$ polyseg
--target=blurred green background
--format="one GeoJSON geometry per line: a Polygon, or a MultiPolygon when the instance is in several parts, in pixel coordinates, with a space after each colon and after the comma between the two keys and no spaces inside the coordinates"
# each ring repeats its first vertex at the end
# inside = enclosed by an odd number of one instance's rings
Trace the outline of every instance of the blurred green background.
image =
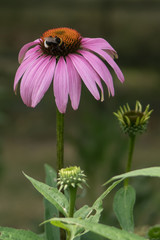
{"type": "MultiPolygon", "coordinates": [[[[65,159],[66,165],[80,165],[87,175],[90,187],[84,194],[83,198],[79,199],[77,205],[80,206],[84,203],[91,204],[103,190],[102,184],[113,175],[124,172],[127,155],[127,137],[122,134],[113,113],[119,106],[128,102],[133,108],[136,100],[140,101],[144,107],[149,103],[154,110],[149,125],[147,133],[137,138],[133,162],[133,169],[160,165],[160,112],[159,108],[160,76],[160,46],[160,1],[152,0],[71,0],[46,1],[38,0],[27,1],[19,0],[1,0],[0,5],[0,107],[0,203],[0,225],[21,228],[30,229],[37,232],[42,231],[38,225],[43,221],[43,205],[42,198],[25,178],[22,174],[22,170],[29,175],[44,182],[44,164],[47,163],[56,168],[56,142],[55,119],[56,109],[51,87],[36,109],[27,108],[23,103],[19,95],[15,96],[13,90],[14,75],[18,67],[17,56],[20,49],[24,44],[39,38],[43,32],[51,28],[62,27],[73,27],[85,37],[103,37],[117,50],[119,57],[117,61],[125,76],[125,84],[121,84],[112,71],[115,85],[115,98],[109,97],[106,86],[104,86],[105,92],[105,101],[101,103],[96,101],[83,85],[80,105],[77,111],[72,110],[69,102],[65,119],[65,159]]],[[[160,223],[160,204],[159,179],[138,178],[131,181],[137,192],[137,199],[135,211],[135,225],[140,226],[160,223]]],[[[112,203],[115,190],[104,202],[105,211],[102,217],[104,223],[118,225],[112,210],[112,203]]]]}

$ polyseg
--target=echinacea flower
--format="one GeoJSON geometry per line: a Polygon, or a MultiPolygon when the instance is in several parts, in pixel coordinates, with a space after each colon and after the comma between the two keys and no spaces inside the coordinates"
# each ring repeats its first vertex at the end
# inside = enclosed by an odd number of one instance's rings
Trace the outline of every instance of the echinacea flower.
{"type": "Polygon", "coordinates": [[[82,80],[95,99],[99,100],[99,99],[103,100],[103,89],[101,81],[102,79],[107,86],[109,94],[114,95],[113,79],[106,65],[107,64],[111,66],[115,72],[119,80],[123,82],[124,78],[120,69],[113,59],[117,57],[117,53],[107,41],[101,38],[84,38],[75,30],[68,28],[56,28],[47,31],[38,39],[23,46],[19,53],[19,61],[20,65],[16,73],[14,83],[14,91],[16,92],[18,83],[21,79],[20,88],[20,94],[23,101],[28,107],[35,107],[41,100],[53,81],[53,90],[57,107],[61,113],[65,113],[68,101],[68,97],[70,97],[71,103],[74,110],[78,109],[81,93],[81,84],[82,80]],[[101,97],[97,87],[98,86],[101,92],[101,97]]]}
{"type": "Polygon", "coordinates": [[[135,108],[134,110],[131,110],[129,105],[127,104],[122,107],[120,105],[120,109],[116,112],[114,112],[114,114],[117,118],[124,133],[126,133],[130,136],[133,136],[137,134],[138,133],[140,134],[147,130],[148,121],[153,110],[150,110],[149,107],[151,106],[147,105],[144,111],[142,111],[142,106],[140,102],[138,101],[136,101],[135,108]]]}

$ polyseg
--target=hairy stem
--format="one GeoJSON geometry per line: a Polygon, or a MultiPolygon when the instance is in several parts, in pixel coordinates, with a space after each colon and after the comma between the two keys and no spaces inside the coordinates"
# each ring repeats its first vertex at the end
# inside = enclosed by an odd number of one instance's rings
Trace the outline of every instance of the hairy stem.
{"type": "MultiPolygon", "coordinates": [[[[64,114],[60,113],[58,109],[57,108],[56,119],[56,127],[57,143],[57,177],[58,175],[58,171],[62,168],[64,167],[64,114]]],[[[66,238],[66,234],[64,230],[62,229],[60,229],[60,238],[61,240],[65,240],[66,238]]],[[[65,217],[60,213],[59,213],[59,217],[65,217]]]]}
{"type": "Polygon", "coordinates": [[[57,124],[56,126],[57,142],[57,172],[62,168],[64,167],[64,158],[63,160],[64,156],[64,114],[60,113],[58,109],[57,110],[57,116],[56,120],[57,124]]]}
{"type": "Polygon", "coordinates": [[[73,186],[69,187],[69,196],[70,194],[69,199],[69,205],[70,203],[69,212],[69,217],[73,217],[75,206],[76,196],[77,190],[77,186],[75,187],[71,187],[73,186]]]}
{"type": "MultiPolygon", "coordinates": [[[[126,168],[126,172],[129,172],[131,169],[132,160],[133,154],[135,143],[135,137],[137,136],[133,135],[131,137],[130,135],[129,142],[129,146],[128,159],[126,168]]],[[[124,182],[124,186],[128,186],[128,178],[126,178],[124,182]]]]}

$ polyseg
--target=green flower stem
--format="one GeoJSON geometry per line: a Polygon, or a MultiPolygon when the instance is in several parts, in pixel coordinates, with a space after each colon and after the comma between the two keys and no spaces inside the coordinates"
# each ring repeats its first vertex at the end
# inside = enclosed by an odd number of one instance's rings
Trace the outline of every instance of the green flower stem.
{"type": "Polygon", "coordinates": [[[69,189],[69,206],[70,204],[69,211],[69,217],[73,217],[75,206],[76,196],[77,190],[77,186],[75,187],[70,186],[69,189]]]}
{"type": "Polygon", "coordinates": [[[64,167],[64,158],[63,160],[64,156],[64,114],[60,113],[58,109],[57,108],[56,123],[57,125],[56,126],[57,142],[57,172],[62,168],[64,167]]]}
{"type": "MultiPolygon", "coordinates": [[[[128,159],[126,168],[126,172],[129,172],[131,169],[132,160],[133,154],[135,143],[135,139],[136,135],[131,135],[129,139],[129,146],[128,159]]],[[[127,177],[124,181],[124,186],[128,186],[128,179],[127,177]]]]}
{"type": "MultiPolygon", "coordinates": [[[[58,109],[57,108],[56,119],[56,127],[57,143],[57,175],[58,177],[58,173],[60,169],[64,167],[64,114],[60,113],[58,109]]],[[[63,229],[60,229],[60,238],[61,240],[65,240],[66,239],[65,232],[63,229]]],[[[60,212],[59,215],[60,217],[64,217],[60,212]]]]}

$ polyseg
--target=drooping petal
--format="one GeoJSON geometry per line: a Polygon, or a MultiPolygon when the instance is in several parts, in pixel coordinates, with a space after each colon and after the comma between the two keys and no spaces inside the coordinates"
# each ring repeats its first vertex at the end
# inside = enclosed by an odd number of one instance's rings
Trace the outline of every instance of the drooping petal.
{"type": "Polygon", "coordinates": [[[29,67],[31,63],[39,57],[39,53],[38,52],[34,52],[34,53],[29,56],[29,57],[24,60],[23,61],[19,67],[16,73],[14,81],[14,91],[16,91],[17,87],[17,85],[20,79],[25,72],[29,67]]]}
{"type": "Polygon", "coordinates": [[[96,83],[99,87],[101,91],[101,98],[100,98],[103,103],[104,99],[104,93],[102,84],[100,78],[97,78],[96,83]]]}
{"type": "Polygon", "coordinates": [[[68,100],[69,88],[69,81],[67,67],[66,63],[63,57],[60,57],[56,66],[54,77],[53,86],[54,90],[54,94],[56,103],[58,109],[61,113],[65,113],[68,100]]]}
{"type": "Polygon", "coordinates": [[[103,51],[101,51],[98,53],[102,56],[103,56],[104,59],[108,62],[115,72],[119,80],[123,83],[124,81],[124,77],[122,72],[119,67],[109,54],[103,51]]]}
{"type": "Polygon", "coordinates": [[[97,53],[101,56],[108,62],[115,72],[118,78],[121,82],[124,82],[124,77],[122,72],[116,63],[108,53],[102,50],[97,47],[93,47],[92,46],[88,47],[89,49],[96,53],[97,53]]]}
{"type": "Polygon", "coordinates": [[[95,98],[95,99],[99,100],[100,98],[100,97],[96,84],[96,82],[99,82],[100,80],[98,75],[84,57],[80,55],[76,54],[70,54],[69,56],[76,69],[84,83],[91,93],[95,98]]]}
{"type": "Polygon", "coordinates": [[[97,56],[90,52],[82,50],[79,50],[79,54],[80,52],[85,58],[92,66],[94,69],[104,81],[106,84],[108,88],[108,91],[111,92],[112,96],[114,95],[114,91],[113,80],[111,75],[107,67],[106,66],[97,56]]]}
{"type": "Polygon", "coordinates": [[[37,39],[35,41],[25,44],[21,49],[19,53],[18,58],[19,63],[21,63],[28,49],[33,46],[38,44],[40,41],[41,40],[37,39]]]}
{"type": "Polygon", "coordinates": [[[72,106],[74,110],[78,109],[79,104],[80,100],[81,90],[81,79],[71,60],[69,59],[71,58],[66,57],[67,68],[69,80],[69,94],[71,101],[72,106]]]}
{"type": "Polygon", "coordinates": [[[111,56],[115,57],[114,56],[117,58],[118,57],[117,53],[113,47],[104,39],[100,38],[83,38],[81,41],[82,46],[83,48],[96,47],[103,50],[108,50],[106,51],[110,52],[111,56]]]}
{"type": "Polygon", "coordinates": [[[45,58],[42,56],[32,61],[25,72],[22,78],[20,86],[20,91],[21,97],[24,103],[28,106],[32,106],[32,96],[33,90],[35,83],[35,79],[38,75],[38,78],[45,67],[47,63],[45,63],[45,58]]]}
{"type": "Polygon", "coordinates": [[[34,107],[39,103],[50,86],[51,82],[52,82],[55,69],[56,63],[56,58],[51,58],[51,60],[48,56],[45,61],[41,67],[43,70],[42,69],[37,71],[34,81],[34,86],[32,96],[32,105],[30,106],[34,107]]]}

